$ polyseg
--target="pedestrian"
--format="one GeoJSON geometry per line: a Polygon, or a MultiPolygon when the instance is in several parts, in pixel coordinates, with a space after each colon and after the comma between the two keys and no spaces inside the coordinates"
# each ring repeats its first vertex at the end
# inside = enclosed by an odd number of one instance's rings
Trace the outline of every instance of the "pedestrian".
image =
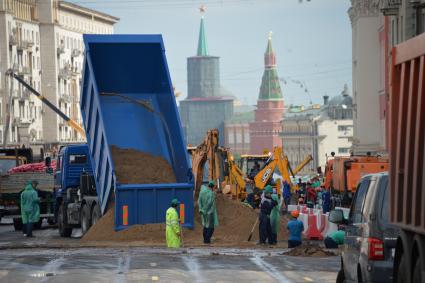
{"type": "Polygon", "coordinates": [[[307,190],[307,207],[314,208],[314,204],[316,203],[316,192],[314,188],[310,186],[307,190]]]}
{"type": "Polygon", "coordinates": [[[325,247],[328,249],[337,249],[339,245],[343,245],[344,243],[345,237],[345,233],[344,231],[336,230],[338,231],[331,232],[324,240],[325,247]]]}
{"type": "MultiPolygon", "coordinates": [[[[273,208],[270,214],[271,234],[270,244],[272,245],[276,245],[277,243],[277,237],[280,226],[280,214],[281,204],[276,204],[273,208]]],[[[278,195],[276,194],[272,194],[272,200],[273,200],[277,203],[279,202],[278,195]]]]}
{"type": "Polygon", "coordinates": [[[216,197],[213,191],[215,184],[213,180],[209,180],[208,187],[202,185],[198,200],[198,206],[201,217],[202,224],[203,228],[203,234],[204,244],[211,244],[211,238],[214,232],[214,228],[218,226],[218,218],[216,206],[216,197]]]}
{"type": "Polygon", "coordinates": [[[295,210],[291,212],[292,219],[288,222],[287,227],[288,231],[289,229],[288,248],[293,248],[301,245],[302,243],[302,233],[304,230],[304,226],[302,221],[298,220],[299,214],[298,210],[295,210]]]}
{"type": "Polygon", "coordinates": [[[274,243],[271,235],[272,231],[270,217],[271,212],[274,207],[278,204],[277,201],[273,200],[272,197],[273,190],[271,186],[267,184],[264,191],[264,199],[261,204],[260,208],[259,221],[259,232],[260,244],[266,244],[266,240],[270,244],[274,243]]]}
{"type": "Polygon", "coordinates": [[[21,213],[23,225],[23,230],[24,236],[33,237],[32,231],[34,223],[38,223],[40,219],[40,209],[39,205],[40,201],[36,189],[38,185],[38,181],[34,180],[27,184],[25,188],[20,197],[21,213]]]}
{"type": "Polygon", "coordinates": [[[285,212],[288,212],[288,208],[290,203],[291,197],[291,188],[287,181],[285,180],[283,183],[283,198],[285,206],[285,212]]]}
{"type": "Polygon", "coordinates": [[[181,234],[179,221],[177,209],[180,203],[178,199],[174,198],[171,202],[171,207],[168,208],[166,212],[166,237],[167,247],[170,248],[180,248],[181,244],[181,234]]]}
{"type": "Polygon", "coordinates": [[[329,189],[325,189],[323,193],[322,194],[323,212],[325,214],[329,212],[330,211],[331,201],[331,197],[329,189]]]}

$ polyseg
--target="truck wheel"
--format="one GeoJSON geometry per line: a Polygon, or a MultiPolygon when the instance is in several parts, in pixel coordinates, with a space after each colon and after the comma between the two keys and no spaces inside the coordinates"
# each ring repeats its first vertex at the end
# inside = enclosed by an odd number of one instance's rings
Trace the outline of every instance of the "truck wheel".
{"type": "Polygon", "coordinates": [[[401,255],[400,261],[398,267],[397,274],[397,278],[395,278],[397,283],[409,283],[409,278],[406,277],[407,273],[403,271],[407,270],[408,267],[406,263],[405,254],[401,255]]]}
{"type": "Polygon", "coordinates": [[[58,221],[58,227],[59,233],[61,237],[70,237],[72,233],[72,228],[65,224],[65,208],[62,203],[60,207],[59,206],[58,221]]]}
{"type": "Polygon", "coordinates": [[[41,217],[37,223],[34,223],[34,229],[41,229],[43,220],[41,217]]]}
{"type": "Polygon", "coordinates": [[[48,224],[52,226],[56,224],[56,222],[54,218],[48,218],[47,220],[48,224]]]}
{"type": "Polygon", "coordinates": [[[21,231],[23,227],[22,219],[18,218],[14,218],[13,221],[13,223],[15,231],[21,231]]]}
{"type": "Polygon", "coordinates": [[[81,211],[81,218],[80,220],[82,232],[83,235],[90,229],[91,225],[91,216],[90,209],[88,205],[83,205],[83,207],[81,211]]]}
{"type": "Polygon", "coordinates": [[[424,277],[422,280],[421,269],[420,259],[418,256],[416,263],[414,267],[413,274],[413,278],[412,282],[424,282],[423,279],[425,279],[424,277]]]}
{"type": "Polygon", "coordinates": [[[91,221],[92,226],[94,226],[99,219],[101,218],[101,214],[99,205],[97,204],[93,207],[91,221]]]}
{"type": "Polygon", "coordinates": [[[345,275],[343,269],[340,269],[337,275],[336,282],[337,283],[344,283],[346,282],[345,275]]]}

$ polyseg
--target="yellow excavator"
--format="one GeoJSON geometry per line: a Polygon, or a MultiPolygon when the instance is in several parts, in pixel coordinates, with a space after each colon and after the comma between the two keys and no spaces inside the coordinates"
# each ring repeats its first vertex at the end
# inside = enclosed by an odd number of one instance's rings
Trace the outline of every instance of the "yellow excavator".
{"type": "MultiPolygon", "coordinates": [[[[291,174],[293,178],[300,171],[312,160],[312,156],[308,155],[296,168],[295,170],[292,170],[287,157],[284,152],[282,147],[275,147],[268,161],[264,165],[260,172],[254,177],[255,187],[261,190],[269,183],[272,176],[276,169],[277,168],[280,173],[282,177],[282,181],[286,181],[292,188],[291,174]]],[[[278,193],[280,193],[280,183],[277,184],[278,193]]]]}
{"type": "Polygon", "coordinates": [[[215,180],[218,185],[220,178],[221,174],[220,174],[222,166],[220,165],[222,158],[221,158],[223,149],[218,146],[219,142],[219,133],[218,129],[211,129],[213,130],[208,130],[203,142],[195,148],[191,147],[188,147],[188,151],[192,154],[192,170],[194,177],[194,189],[195,199],[197,199],[203,181],[204,171],[204,166],[208,160],[208,180],[215,180]]]}

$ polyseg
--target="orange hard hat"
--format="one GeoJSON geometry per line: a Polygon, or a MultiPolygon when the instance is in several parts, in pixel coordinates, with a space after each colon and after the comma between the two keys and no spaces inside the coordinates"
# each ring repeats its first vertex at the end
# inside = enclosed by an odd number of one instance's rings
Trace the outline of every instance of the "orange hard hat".
{"type": "Polygon", "coordinates": [[[291,212],[291,214],[294,218],[298,218],[299,216],[299,211],[297,210],[295,210],[291,212]]]}

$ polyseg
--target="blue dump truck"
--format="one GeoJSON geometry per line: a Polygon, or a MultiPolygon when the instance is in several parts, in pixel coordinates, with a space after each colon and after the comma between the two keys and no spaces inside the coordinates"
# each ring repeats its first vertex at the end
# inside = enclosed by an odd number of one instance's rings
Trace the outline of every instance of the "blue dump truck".
{"type": "MultiPolygon", "coordinates": [[[[73,228],[81,226],[84,234],[109,209],[114,209],[115,223],[115,230],[121,230],[135,224],[159,223],[165,221],[165,212],[172,198],[177,197],[181,203],[179,212],[183,227],[193,228],[194,222],[193,191],[193,178],[189,164],[181,126],[165,55],[165,51],[161,35],[84,35],[85,51],[85,62],[80,104],[88,144],[70,145],[62,148],[59,155],[57,169],[55,176],[56,198],[55,214],[57,218],[60,235],[64,237],[70,237],[73,228]],[[117,164],[112,153],[112,147],[135,150],[160,157],[168,162],[175,176],[175,183],[122,183],[116,173],[117,164]]],[[[142,168],[137,168],[141,172],[154,164],[148,164],[142,168]]]]}

